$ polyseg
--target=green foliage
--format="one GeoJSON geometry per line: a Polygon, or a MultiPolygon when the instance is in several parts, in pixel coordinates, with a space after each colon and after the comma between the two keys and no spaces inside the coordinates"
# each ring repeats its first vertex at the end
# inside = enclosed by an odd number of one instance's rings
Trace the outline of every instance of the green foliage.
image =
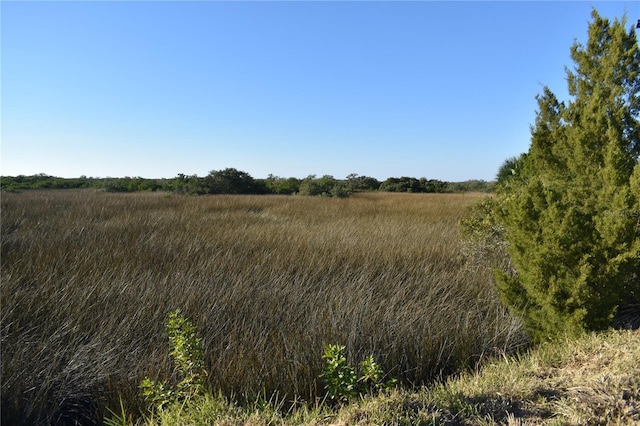
{"type": "Polygon", "coordinates": [[[274,194],[278,194],[289,195],[297,193],[299,190],[301,180],[294,178],[284,178],[276,176],[270,174],[264,181],[267,192],[274,194]]]}
{"type": "Polygon", "coordinates": [[[98,187],[100,184],[100,180],[95,178],[88,178],[84,176],[69,179],[61,178],[40,173],[35,175],[28,176],[20,175],[14,177],[8,176],[2,176],[0,179],[0,187],[2,191],[13,192],[29,189],[74,189],[98,187]]]}
{"type": "Polygon", "coordinates": [[[343,353],[345,346],[328,344],[324,346],[324,351],[322,358],[325,362],[322,375],[327,392],[327,396],[332,400],[340,402],[345,402],[356,394],[357,375],[354,368],[348,364],[346,357],[343,353]]]}
{"type": "Polygon", "coordinates": [[[180,315],[180,310],[169,312],[166,328],[170,348],[169,352],[174,364],[174,374],[180,379],[176,386],[171,387],[165,382],[158,382],[146,377],[141,384],[142,394],[155,410],[161,411],[165,406],[177,403],[185,403],[197,397],[203,396],[206,390],[206,381],[207,375],[204,365],[204,355],[201,340],[198,336],[194,325],[187,319],[180,315]]]}
{"type": "Polygon", "coordinates": [[[198,336],[194,325],[187,319],[180,315],[180,311],[174,311],[170,313],[166,326],[170,348],[170,355],[174,361],[176,370],[183,378],[178,385],[178,391],[193,392],[200,393],[205,384],[206,374],[204,367],[204,355],[201,340],[198,336]]]}
{"type": "Polygon", "coordinates": [[[391,177],[382,182],[380,186],[380,191],[393,192],[409,192],[414,193],[427,192],[424,183],[426,183],[426,179],[422,182],[418,179],[411,177],[403,177],[397,178],[391,177]]]}
{"type": "Polygon", "coordinates": [[[563,334],[578,334],[585,330],[599,330],[609,326],[616,308],[623,301],[639,297],[640,241],[636,218],[631,213],[640,210],[640,192],[633,186],[638,172],[638,147],[640,99],[637,92],[640,88],[640,53],[635,34],[626,32],[624,20],[611,23],[594,12],[587,45],[574,44],[571,51],[576,68],[567,71],[569,91],[573,99],[567,103],[560,102],[548,88],[537,98],[538,110],[529,151],[520,161],[517,179],[510,178],[500,184],[497,213],[509,244],[508,249],[517,273],[497,272],[498,286],[503,299],[524,321],[537,340],[544,340],[563,334]]]}
{"type": "Polygon", "coordinates": [[[380,365],[376,363],[372,355],[368,355],[360,364],[360,375],[358,382],[360,383],[361,393],[370,393],[374,391],[378,391],[388,389],[395,385],[398,381],[395,379],[390,379],[386,381],[383,381],[386,375],[384,371],[380,365]]]}
{"type": "Polygon", "coordinates": [[[376,363],[372,355],[367,356],[360,364],[359,377],[356,371],[356,368],[348,363],[344,354],[345,346],[341,345],[325,344],[322,358],[325,362],[322,375],[328,398],[335,402],[342,403],[347,402],[353,397],[364,394],[389,388],[397,382],[393,379],[383,382],[385,374],[381,366],[376,363]]]}
{"type": "Polygon", "coordinates": [[[476,192],[491,193],[495,191],[495,182],[491,181],[489,182],[482,180],[469,180],[461,182],[449,182],[446,186],[446,192],[452,192],[456,193],[465,192],[476,192]]]}
{"type": "Polygon", "coordinates": [[[265,192],[265,188],[255,181],[251,175],[245,172],[232,168],[228,168],[218,171],[212,171],[204,179],[205,185],[209,194],[256,194],[265,192]]]}
{"type": "Polygon", "coordinates": [[[494,188],[494,183],[481,180],[472,180],[461,182],[446,182],[435,179],[417,178],[404,176],[399,178],[391,177],[379,184],[379,190],[386,192],[432,193],[470,192],[493,192],[494,188]]]}
{"type": "Polygon", "coordinates": [[[352,192],[349,188],[348,185],[341,181],[337,181],[331,189],[330,194],[333,197],[341,198],[345,198],[351,196],[352,192]]]}
{"type": "Polygon", "coordinates": [[[449,192],[449,189],[447,183],[436,179],[430,179],[428,180],[424,177],[419,179],[420,186],[424,193],[440,193],[449,192]]]}
{"type": "Polygon", "coordinates": [[[318,179],[315,175],[311,175],[301,181],[298,194],[308,196],[328,196],[341,198],[350,196],[351,192],[345,183],[336,179],[330,175],[325,175],[318,179]]]}
{"type": "Polygon", "coordinates": [[[513,179],[522,179],[525,173],[525,165],[527,157],[527,153],[524,153],[519,156],[506,159],[500,167],[496,176],[496,183],[500,186],[508,186],[513,179]]]}
{"type": "Polygon", "coordinates": [[[347,175],[346,182],[348,188],[350,192],[371,191],[377,190],[380,186],[380,182],[376,179],[372,177],[365,176],[361,176],[355,173],[347,175]]]}
{"type": "Polygon", "coordinates": [[[16,192],[29,189],[68,189],[91,188],[112,192],[164,191],[192,195],[217,194],[275,194],[290,195],[294,194],[345,197],[357,192],[371,191],[433,193],[456,192],[494,192],[494,183],[481,180],[471,180],[463,182],[445,182],[435,179],[406,177],[386,179],[383,186],[376,178],[349,174],[343,181],[328,175],[318,178],[313,174],[302,180],[294,177],[287,178],[270,175],[264,179],[254,179],[248,173],[231,168],[218,171],[213,170],[207,176],[187,175],[180,173],[174,178],[149,179],[140,177],[104,178],[95,178],[83,176],[79,178],[62,178],[41,174],[30,176],[0,176],[0,189],[4,192],[16,192]]]}
{"type": "Polygon", "coordinates": [[[200,178],[196,175],[192,175],[188,176],[184,174],[180,173],[172,180],[171,188],[170,189],[174,192],[179,194],[200,195],[208,193],[208,188],[205,186],[204,179],[200,178]]]}

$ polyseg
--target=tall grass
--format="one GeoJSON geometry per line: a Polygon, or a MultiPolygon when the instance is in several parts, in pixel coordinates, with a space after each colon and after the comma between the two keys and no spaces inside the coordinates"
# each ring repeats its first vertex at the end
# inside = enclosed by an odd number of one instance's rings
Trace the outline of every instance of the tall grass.
{"type": "Polygon", "coordinates": [[[48,191],[2,194],[1,310],[2,320],[2,422],[33,424],[72,420],[89,422],[103,415],[105,403],[115,407],[120,396],[130,411],[141,407],[138,385],[144,376],[165,379],[172,373],[163,326],[168,312],[177,309],[194,322],[202,334],[211,388],[239,398],[272,393],[311,400],[322,394],[321,374],[323,343],[346,344],[348,359],[355,364],[371,353],[384,370],[405,383],[422,383],[474,363],[484,355],[511,349],[525,339],[519,323],[501,306],[491,282],[491,271],[466,267],[455,225],[479,196],[467,194],[360,194],[349,199],[278,196],[224,196],[188,197],[146,193],[116,194],[87,191],[48,191]]]}

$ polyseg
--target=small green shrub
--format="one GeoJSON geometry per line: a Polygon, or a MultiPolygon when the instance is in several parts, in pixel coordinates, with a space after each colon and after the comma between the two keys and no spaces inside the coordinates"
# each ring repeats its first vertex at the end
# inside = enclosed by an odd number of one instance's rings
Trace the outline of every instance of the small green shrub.
{"type": "Polygon", "coordinates": [[[381,381],[385,375],[383,369],[374,360],[372,355],[367,356],[360,364],[360,375],[359,377],[354,367],[349,364],[343,352],[346,346],[338,345],[327,344],[324,348],[324,353],[322,357],[325,362],[322,375],[327,393],[327,397],[332,401],[340,403],[347,402],[355,396],[360,396],[373,391],[378,391],[389,388],[397,382],[393,379],[386,382],[381,381]]]}
{"type": "Polygon", "coordinates": [[[397,383],[397,379],[390,379],[386,381],[383,381],[386,375],[384,371],[380,365],[376,363],[372,355],[368,355],[360,364],[360,377],[358,380],[364,393],[369,393],[373,391],[378,391],[390,388],[397,383]]]}
{"type": "Polygon", "coordinates": [[[196,327],[187,319],[180,315],[180,310],[169,312],[166,328],[170,349],[169,353],[174,363],[174,373],[181,379],[174,388],[163,382],[157,382],[147,377],[142,381],[141,386],[143,396],[151,404],[153,408],[160,411],[168,405],[175,403],[184,403],[205,394],[207,373],[204,367],[204,356],[201,339],[197,336],[196,327]]]}
{"type": "Polygon", "coordinates": [[[337,345],[327,344],[324,348],[324,353],[322,357],[326,364],[323,369],[322,377],[324,381],[328,398],[333,401],[344,402],[356,394],[357,375],[354,368],[349,365],[343,352],[346,346],[341,345],[337,345]]]}

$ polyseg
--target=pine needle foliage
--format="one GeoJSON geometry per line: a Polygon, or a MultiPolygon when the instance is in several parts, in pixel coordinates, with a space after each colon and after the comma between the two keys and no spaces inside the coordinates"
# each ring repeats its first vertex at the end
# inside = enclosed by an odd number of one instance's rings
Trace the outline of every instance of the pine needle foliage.
{"type": "Polygon", "coordinates": [[[576,335],[585,330],[600,330],[609,326],[618,305],[623,301],[640,297],[640,232],[638,218],[640,207],[640,168],[638,164],[640,125],[640,51],[633,29],[627,32],[625,19],[610,22],[593,10],[586,45],[575,42],[570,51],[575,67],[566,69],[570,101],[561,103],[548,87],[537,98],[539,110],[532,131],[531,144],[520,172],[500,188],[498,199],[500,220],[504,226],[510,254],[517,273],[497,272],[498,284],[503,300],[519,315],[537,340],[545,340],[563,334],[576,335]]]}

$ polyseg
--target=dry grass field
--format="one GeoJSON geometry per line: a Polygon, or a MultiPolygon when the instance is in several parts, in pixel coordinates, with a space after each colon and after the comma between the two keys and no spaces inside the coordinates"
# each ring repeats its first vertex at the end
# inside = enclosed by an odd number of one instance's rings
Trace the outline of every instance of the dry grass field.
{"type": "Polygon", "coordinates": [[[119,397],[132,412],[142,407],[138,386],[143,377],[169,378],[171,369],[164,329],[167,312],[178,309],[196,324],[203,339],[211,388],[238,399],[277,392],[283,398],[313,401],[324,392],[319,378],[323,343],[346,344],[348,359],[356,363],[371,353],[384,370],[404,384],[420,384],[472,365],[486,355],[510,351],[526,341],[520,325],[501,305],[487,269],[467,268],[455,224],[482,195],[466,194],[410,194],[364,193],[345,199],[286,196],[178,196],[156,193],[114,194],[90,190],[3,192],[1,202],[2,424],[35,424],[101,418],[106,404],[117,407],[119,397]]]}

